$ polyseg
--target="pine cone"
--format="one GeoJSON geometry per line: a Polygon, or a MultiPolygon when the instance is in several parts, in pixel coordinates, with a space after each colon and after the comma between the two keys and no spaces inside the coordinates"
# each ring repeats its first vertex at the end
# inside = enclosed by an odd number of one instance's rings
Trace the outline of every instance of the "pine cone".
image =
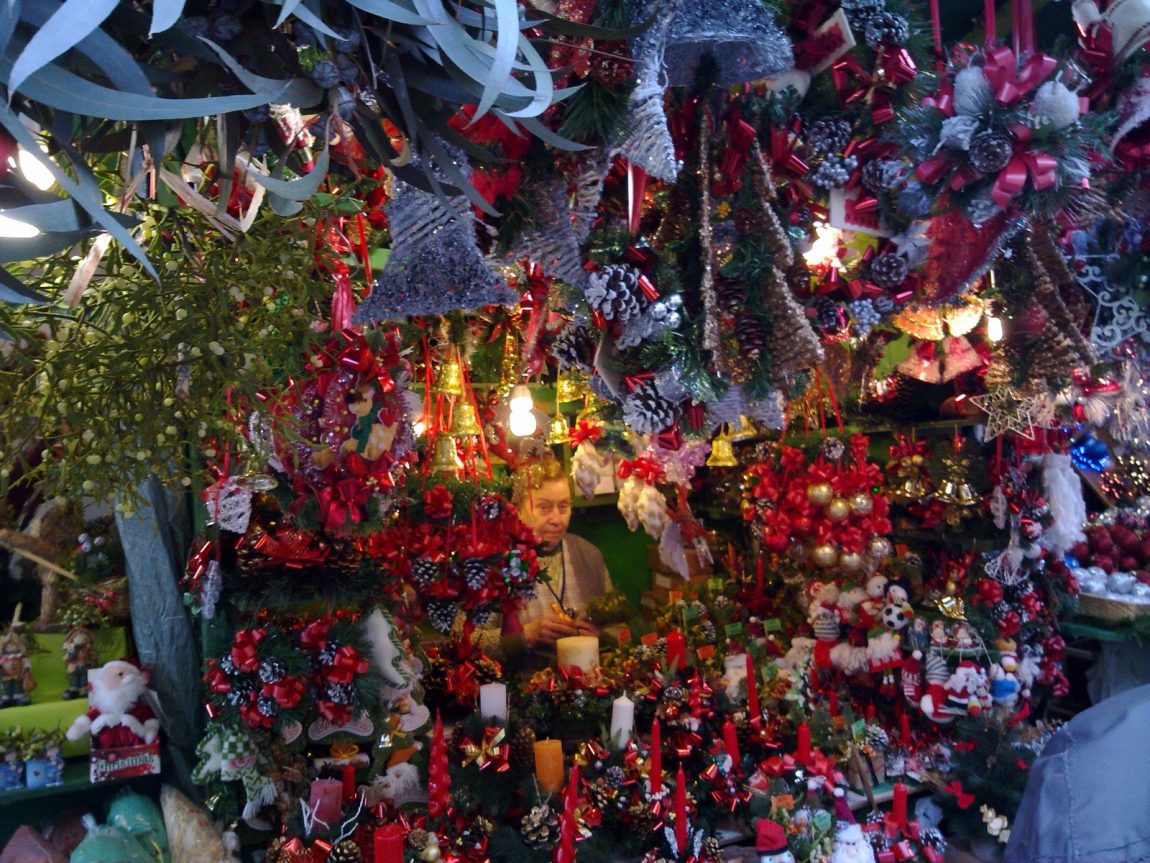
{"type": "Polygon", "coordinates": [[[363,863],[364,858],[359,846],[353,841],[349,839],[340,842],[332,849],[327,858],[327,863],[363,863]]]}
{"type": "Polygon", "coordinates": [[[659,393],[654,383],[643,383],[625,397],[623,404],[623,421],[635,431],[641,434],[656,434],[668,428],[675,422],[677,415],[676,406],[659,393]]]}
{"type": "Polygon", "coordinates": [[[1004,168],[1011,158],[1013,149],[1012,144],[1008,136],[998,132],[987,130],[977,134],[972,138],[968,156],[971,166],[981,173],[988,174],[996,172],[1004,168]]]}
{"type": "Polygon", "coordinates": [[[536,740],[536,736],[531,726],[520,725],[513,735],[509,745],[509,762],[513,765],[528,767],[534,765],[534,744],[536,740]]]}
{"type": "Polygon", "coordinates": [[[427,846],[429,839],[428,832],[422,828],[416,827],[409,832],[407,838],[407,844],[417,851],[421,851],[427,846]]]}
{"type": "Polygon", "coordinates": [[[880,159],[868,162],[862,169],[861,178],[864,185],[873,192],[880,194],[887,192],[897,186],[903,175],[903,166],[899,161],[880,159]]]}
{"type": "Polygon", "coordinates": [[[604,779],[600,778],[588,786],[588,795],[592,805],[601,810],[607,808],[617,795],[617,791],[607,784],[604,779]]]}
{"type": "Polygon", "coordinates": [[[841,5],[842,10],[846,13],[852,26],[856,28],[860,26],[885,10],[885,0],[842,0],[841,5]]]}
{"type": "Polygon", "coordinates": [[[652,832],[657,828],[662,821],[662,817],[658,814],[651,811],[651,807],[641,802],[637,802],[628,809],[628,813],[636,829],[641,835],[652,832]]]}
{"type": "Polygon", "coordinates": [[[457,607],[454,602],[443,600],[432,600],[427,603],[428,622],[436,631],[445,634],[450,633],[457,613],[457,607]]]}
{"type": "Polygon", "coordinates": [[[429,585],[439,577],[440,571],[440,565],[429,559],[420,557],[416,559],[412,565],[412,578],[416,585],[420,587],[425,587],[429,585]]]}
{"type": "Polygon", "coordinates": [[[624,323],[642,314],[647,305],[647,299],[639,285],[640,270],[625,264],[610,264],[589,276],[586,291],[586,298],[591,308],[601,314],[605,320],[624,323]]]}
{"type": "Polygon", "coordinates": [[[737,338],[742,354],[754,360],[760,358],[766,346],[767,334],[762,321],[759,316],[750,312],[745,311],[737,317],[735,326],[737,338]]]}
{"type": "Polygon", "coordinates": [[[540,805],[532,808],[521,820],[520,828],[525,844],[534,849],[552,848],[558,841],[560,836],[559,820],[556,813],[548,805],[540,805]]]}
{"type": "Polygon", "coordinates": [[[868,19],[865,27],[864,34],[868,45],[877,50],[882,44],[895,45],[905,44],[909,37],[909,22],[903,16],[884,11],[877,14],[868,19]]]}
{"type": "Polygon", "coordinates": [[[808,146],[816,153],[822,155],[829,155],[839,153],[845,148],[851,137],[852,127],[850,121],[842,117],[824,116],[814,121],[806,131],[806,138],[808,146]]]}
{"type": "Polygon", "coordinates": [[[719,277],[715,279],[714,288],[719,308],[730,314],[737,313],[746,303],[745,284],[741,281],[719,277]]]}
{"type": "Polygon", "coordinates": [[[478,505],[478,509],[480,516],[486,520],[491,521],[497,520],[503,512],[504,503],[501,497],[497,494],[487,494],[480,499],[478,505]]]}
{"type": "Polygon", "coordinates": [[[590,372],[596,348],[596,342],[591,332],[587,327],[570,322],[554,340],[551,347],[551,352],[558,362],[560,370],[568,370],[574,368],[590,372]]]}
{"type": "Polygon", "coordinates": [[[477,558],[468,558],[463,561],[461,567],[464,579],[469,589],[475,591],[479,591],[487,581],[488,577],[488,568],[487,564],[483,559],[477,558]]]}
{"type": "Polygon", "coordinates": [[[882,288],[891,289],[900,286],[908,276],[908,267],[905,258],[895,253],[888,252],[875,257],[870,264],[870,275],[873,282],[882,288]]]}

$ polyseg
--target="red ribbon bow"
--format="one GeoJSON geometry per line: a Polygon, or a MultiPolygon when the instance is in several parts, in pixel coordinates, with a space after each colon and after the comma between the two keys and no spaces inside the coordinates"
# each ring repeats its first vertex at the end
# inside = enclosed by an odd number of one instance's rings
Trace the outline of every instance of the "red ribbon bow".
{"type": "Polygon", "coordinates": [[[964,810],[973,805],[976,799],[974,794],[966,792],[959,780],[952,780],[950,783],[942,788],[943,792],[953,795],[956,799],[957,804],[959,808],[964,810]]]}

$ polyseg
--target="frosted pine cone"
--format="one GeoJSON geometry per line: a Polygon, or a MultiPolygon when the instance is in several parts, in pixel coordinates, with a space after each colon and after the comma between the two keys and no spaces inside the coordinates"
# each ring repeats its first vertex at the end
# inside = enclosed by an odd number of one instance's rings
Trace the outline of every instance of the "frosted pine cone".
{"type": "Polygon", "coordinates": [[[822,155],[840,153],[850,141],[852,128],[849,120],[840,117],[824,116],[814,121],[806,131],[806,139],[809,147],[815,152],[822,155]]]}
{"type": "Polygon", "coordinates": [[[673,424],[677,416],[676,406],[660,395],[654,383],[643,383],[623,399],[623,421],[633,430],[642,434],[655,434],[663,431],[673,424]]]}
{"type": "Polygon", "coordinates": [[[893,160],[878,159],[867,163],[862,169],[861,177],[864,185],[874,193],[883,193],[889,191],[897,186],[903,175],[903,167],[900,162],[893,160]]]}
{"type": "Polygon", "coordinates": [[[864,33],[868,46],[877,49],[881,44],[898,45],[905,44],[909,37],[909,22],[903,16],[884,11],[877,14],[867,20],[864,33]]]}
{"type": "Polygon", "coordinates": [[[610,264],[589,276],[586,297],[591,308],[601,314],[605,320],[625,323],[642,314],[648,304],[647,299],[639,284],[640,270],[625,264],[610,264]]]}
{"type": "Polygon", "coordinates": [[[888,252],[880,255],[873,259],[870,264],[870,275],[875,284],[888,289],[897,287],[904,282],[908,274],[908,267],[905,259],[900,255],[888,252]]]}
{"type": "Polygon", "coordinates": [[[1012,145],[1009,137],[1001,133],[987,130],[976,134],[972,139],[968,155],[971,166],[981,173],[987,174],[996,172],[1004,168],[1009,161],[1012,153],[1012,145]]]}
{"type": "Polygon", "coordinates": [[[559,334],[552,343],[551,352],[556,359],[561,370],[578,369],[590,372],[596,348],[595,340],[587,327],[570,322],[559,334]]]}

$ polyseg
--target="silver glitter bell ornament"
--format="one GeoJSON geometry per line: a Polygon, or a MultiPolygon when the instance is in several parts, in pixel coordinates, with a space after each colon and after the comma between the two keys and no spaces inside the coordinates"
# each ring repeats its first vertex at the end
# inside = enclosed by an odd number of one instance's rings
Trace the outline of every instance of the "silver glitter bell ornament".
{"type": "Polygon", "coordinates": [[[764,78],[794,68],[791,44],[774,20],[770,11],[760,0],[696,0],[680,3],[671,23],[664,54],[669,86],[688,86],[693,84],[698,64],[705,56],[712,55],[717,65],[717,83],[721,85],[735,85],[764,78]]]}

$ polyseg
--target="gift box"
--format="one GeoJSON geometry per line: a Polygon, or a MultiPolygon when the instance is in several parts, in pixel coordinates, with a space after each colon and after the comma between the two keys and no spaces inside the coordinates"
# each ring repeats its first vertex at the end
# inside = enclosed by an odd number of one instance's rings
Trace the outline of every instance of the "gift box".
{"type": "Polygon", "coordinates": [[[161,770],[160,745],[157,739],[151,743],[108,749],[92,748],[90,756],[90,781],[94,783],[159,774],[161,770]]]}

